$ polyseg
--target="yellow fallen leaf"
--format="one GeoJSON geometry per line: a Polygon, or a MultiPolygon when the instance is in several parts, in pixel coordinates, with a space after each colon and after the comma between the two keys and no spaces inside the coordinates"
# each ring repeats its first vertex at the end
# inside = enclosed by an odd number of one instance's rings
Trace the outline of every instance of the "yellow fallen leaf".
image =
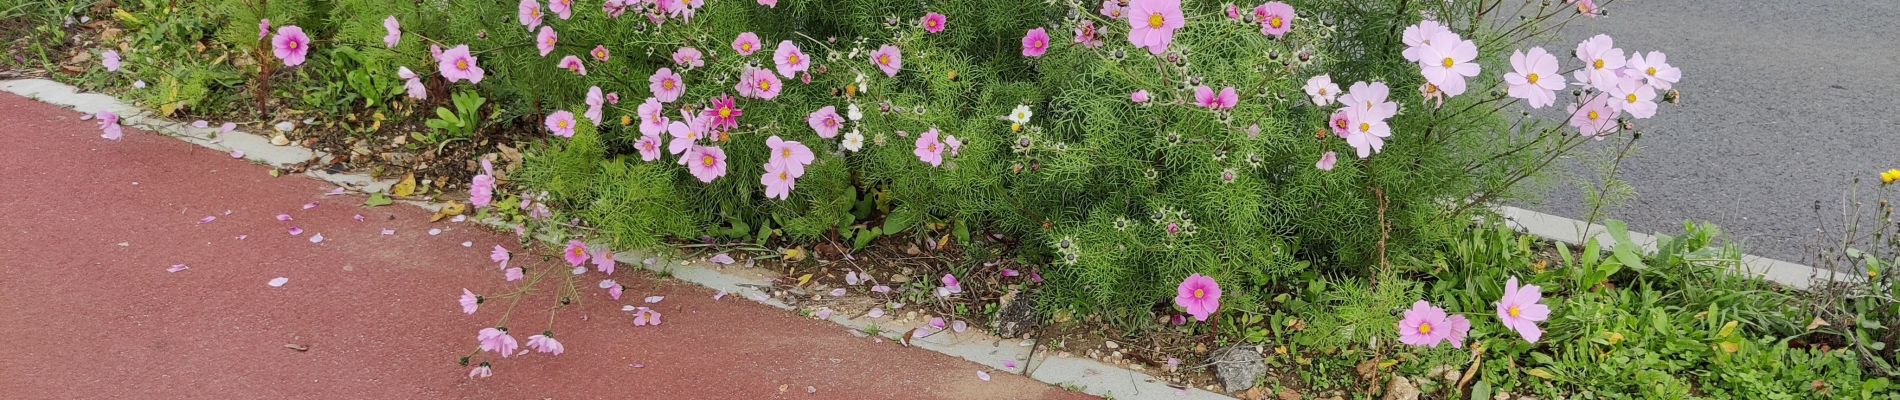
{"type": "Polygon", "coordinates": [[[1536,368],[1525,371],[1528,374],[1540,378],[1547,380],[1555,380],[1556,376],[1552,373],[1542,368],[1536,368]]]}
{"type": "Polygon", "coordinates": [[[796,262],[804,260],[809,253],[801,247],[782,250],[782,259],[789,262],[796,262]]]}
{"type": "Polygon", "coordinates": [[[801,287],[805,286],[809,282],[813,276],[812,274],[804,274],[799,278],[796,286],[801,287]]]}
{"type": "Polygon", "coordinates": [[[463,214],[467,211],[467,206],[455,201],[449,201],[444,204],[442,208],[431,217],[430,222],[436,222],[445,218],[463,214]]]}
{"type": "Polygon", "coordinates": [[[1734,342],[1725,341],[1717,344],[1715,348],[1725,353],[1733,354],[1739,351],[1739,344],[1734,342]]]}
{"type": "Polygon", "coordinates": [[[398,197],[404,197],[414,195],[417,184],[413,173],[408,173],[391,188],[391,194],[398,197]]]}

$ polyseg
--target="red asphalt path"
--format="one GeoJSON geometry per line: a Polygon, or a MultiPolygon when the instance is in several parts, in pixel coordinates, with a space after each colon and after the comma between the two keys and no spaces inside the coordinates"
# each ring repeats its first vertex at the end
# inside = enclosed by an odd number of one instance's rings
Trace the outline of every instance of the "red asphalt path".
{"type": "MultiPolygon", "coordinates": [[[[80,113],[0,93],[0,246],[0,372],[0,399],[130,398],[319,399],[534,398],[737,399],[990,399],[1087,398],[1012,374],[994,371],[945,355],[851,336],[841,327],[733,297],[715,301],[708,289],[621,271],[615,278],[629,288],[622,301],[613,301],[592,284],[601,277],[592,271],[583,286],[584,306],[559,313],[553,330],[569,351],[556,357],[537,353],[495,361],[492,378],[470,379],[455,359],[473,350],[477,330],[495,322],[507,304],[491,300],[474,316],[463,315],[455,301],[464,287],[488,295],[506,290],[487,252],[497,243],[517,252],[516,266],[552,267],[560,261],[522,254],[515,238],[466,224],[427,223],[428,212],[404,205],[364,209],[358,196],[322,196],[333,186],[301,176],[270,178],[265,167],[130,127],[119,143],[101,139],[95,121],[80,121],[80,113]],[[620,306],[662,294],[663,326],[635,327],[620,306]],[[287,276],[284,287],[268,287],[267,280],[287,276]],[[977,379],[979,369],[993,373],[993,382],[977,379]],[[317,245],[307,239],[320,232],[327,239],[317,245]],[[308,346],[307,353],[288,349],[287,343],[308,346]],[[166,272],[173,264],[187,264],[187,271],[166,272]],[[279,212],[294,216],[290,223],[275,220],[279,212]],[[302,237],[287,234],[291,226],[304,229],[302,237]]],[[[515,314],[511,333],[521,341],[547,328],[546,302],[531,298],[515,314]]]]}

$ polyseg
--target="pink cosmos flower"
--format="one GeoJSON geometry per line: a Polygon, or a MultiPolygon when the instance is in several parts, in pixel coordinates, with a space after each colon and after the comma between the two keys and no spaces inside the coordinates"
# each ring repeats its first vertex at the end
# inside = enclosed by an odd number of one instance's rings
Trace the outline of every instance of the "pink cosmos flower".
{"type": "Polygon", "coordinates": [[[1151,99],[1150,93],[1144,89],[1142,89],[1131,93],[1130,97],[1131,101],[1137,104],[1147,104],[1151,99]]]}
{"type": "Polygon", "coordinates": [[[616,92],[610,92],[606,94],[605,98],[608,104],[617,105],[619,104],[621,99],[619,94],[616,92]]]}
{"type": "Polygon", "coordinates": [[[1324,171],[1332,171],[1337,161],[1337,156],[1335,152],[1331,151],[1328,151],[1323,153],[1315,165],[1317,169],[1324,171]]]}
{"type": "Polygon", "coordinates": [[[1316,106],[1326,106],[1332,104],[1339,97],[1340,89],[1338,85],[1331,81],[1329,75],[1321,74],[1308,79],[1304,87],[1305,92],[1316,106]]]}
{"type": "Polygon", "coordinates": [[[916,138],[914,153],[921,161],[934,167],[941,166],[943,159],[942,154],[944,145],[939,139],[939,132],[934,127],[921,134],[916,138]]]}
{"type": "Polygon", "coordinates": [[[926,32],[933,34],[942,32],[945,28],[947,21],[947,17],[942,14],[934,12],[930,12],[923,17],[920,22],[926,32]]]}
{"type": "Polygon", "coordinates": [[[387,17],[384,21],[384,25],[386,32],[384,40],[387,48],[395,48],[400,43],[401,35],[400,23],[396,17],[392,15],[387,17]]]}
{"type": "Polygon", "coordinates": [[[946,147],[952,157],[959,155],[963,145],[962,141],[954,135],[950,135],[944,139],[946,147]]]}
{"type": "Polygon", "coordinates": [[[268,37],[271,30],[271,24],[269,19],[260,19],[259,24],[259,28],[258,39],[262,40],[268,37]]]}
{"type": "Polygon", "coordinates": [[[575,133],[576,122],[572,113],[564,110],[555,112],[546,117],[545,122],[545,126],[556,136],[571,138],[575,133]]]}
{"type": "Polygon", "coordinates": [[[822,138],[830,139],[836,136],[839,132],[842,126],[842,118],[836,111],[835,106],[826,106],[816,111],[812,112],[807,119],[808,125],[822,138]]]}
{"type": "Polygon", "coordinates": [[[557,66],[563,69],[566,69],[581,76],[587,76],[587,69],[581,60],[578,57],[571,55],[566,56],[557,63],[557,66]]]}
{"type": "Polygon", "coordinates": [[[1021,52],[1023,56],[1031,58],[1038,58],[1046,54],[1049,44],[1049,38],[1045,28],[1040,27],[1028,31],[1025,36],[1021,39],[1021,52]]]}
{"type": "Polygon", "coordinates": [[[119,123],[119,116],[111,112],[103,111],[97,114],[98,119],[102,129],[102,138],[115,141],[120,140],[123,136],[123,130],[119,123]]]}
{"type": "Polygon", "coordinates": [[[636,326],[656,326],[661,324],[661,320],[662,314],[648,307],[638,307],[635,312],[635,316],[632,323],[636,326]]]}
{"type": "Polygon", "coordinates": [[[773,134],[766,142],[770,152],[768,164],[779,165],[794,178],[802,176],[804,172],[804,167],[812,163],[815,159],[814,153],[806,146],[796,141],[786,141],[773,134]]]}
{"type": "Polygon", "coordinates": [[[479,83],[485,75],[485,71],[477,65],[477,58],[471,54],[467,45],[458,45],[445,51],[439,59],[438,65],[439,73],[450,82],[454,82],[462,80],[467,80],[472,83],[479,83]]]}
{"type": "Polygon", "coordinates": [[[736,106],[736,99],[728,95],[724,95],[711,101],[711,107],[707,109],[706,114],[711,117],[710,122],[707,127],[709,129],[733,129],[737,127],[737,118],[743,115],[743,110],[736,106]]]}
{"type": "Polygon", "coordinates": [[[1273,1],[1262,4],[1255,9],[1255,13],[1261,26],[1261,33],[1275,38],[1281,38],[1290,31],[1296,14],[1293,7],[1285,3],[1277,1],[1273,1]]]}
{"type": "Polygon", "coordinates": [[[1433,39],[1443,34],[1452,34],[1448,27],[1436,21],[1427,20],[1408,27],[1402,32],[1401,42],[1408,46],[1401,54],[1407,61],[1416,62],[1424,62],[1421,53],[1424,47],[1431,44],[1433,39]]]}
{"type": "Polygon", "coordinates": [[[664,11],[689,22],[695,14],[695,10],[704,5],[704,0],[678,0],[677,2],[659,1],[655,1],[663,6],[664,11]]]}
{"type": "Polygon", "coordinates": [[[589,120],[596,126],[600,125],[603,111],[602,109],[606,100],[604,95],[598,86],[594,86],[589,88],[584,101],[588,108],[582,115],[589,120]]]}
{"type": "Polygon", "coordinates": [[[758,0],[757,3],[761,5],[765,6],[769,8],[775,8],[779,0],[758,0]]]}
{"type": "Polygon", "coordinates": [[[1595,0],[1565,0],[1566,4],[1573,4],[1580,14],[1593,18],[1602,15],[1601,8],[1596,4],[1595,0]]]}
{"type": "Polygon", "coordinates": [[[785,166],[775,163],[769,163],[765,165],[765,172],[760,179],[765,189],[765,198],[789,199],[789,193],[795,185],[796,178],[785,166]]]}
{"type": "Polygon", "coordinates": [[[1609,103],[1612,107],[1629,114],[1632,118],[1645,119],[1652,117],[1656,114],[1658,106],[1655,100],[1657,94],[1654,88],[1643,83],[1643,79],[1637,76],[1627,76],[1612,90],[1606,93],[1612,99],[1609,103]]]}
{"type": "Polygon", "coordinates": [[[289,25],[278,28],[276,35],[272,37],[273,55],[282,60],[286,66],[295,66],[303,64],[309,51],[310,39],[301,28],[293,25],[289,25]]]}
{"type": "Polygon", "coordinates": [[[1643,77],[1648,85],[1658,90],[1668,91],[1671,87],[1681,79],[1681,71],[1667,63],[1667,55],[1658,51],[1652,51],[1645,55],[1638,53],[1630,55],[1626,64],[1631,74],[1643,77]]]}
{"type": "Polygon", "coordinates": [[[682,77],[669,68],[661,68],[649,77],[649,88],[660,103],[669,103],[677,100],[685,92],[685,86],[682,77]]]}
{"type": "Polygon", "coordinates": [[[1376,118],[1376,111],[1368,110],[1363,108],[1347,107],[1344,112],[1348,123],[1346,139],[1347,143],[1356,149],[1358,157],[1362,159],[1367,158],[1371,155],[1382,151],[1385,138],[1391,136],[1390,127],[1383,118],[1376,118]]]}
{"type": "Polygon", "coordinates": [[[1180,0],[1132,0],[1128,7],[1129,21],[1132,27],[1129,38],[1132,45],[1148,49],[1151,54],[1159,55],[1167,51],[1177,29],[1186,26],[1180,0]]]}
{"type": "Polygon", "coordinates": [[[1506,327],[1517,332],[1528,342],[1537,342],[1543,333],[1536,324],[1549,318],[1550,310],[1547,305],[1541,303],[1541,289],[1536,285],[1524,285],[1520,287],[1517,277],[1512,277],[1507,280],[1502,298],[1496,304],[1497,315],[1506,327]]]}
{"type": "Polygon", "coordinates": [[[598,45],[589,53],[593,58],[599,62],[608,62],[611,58],[611,52],[603,45],[598,45]]]}
{"type": "Polygon", "coordinates": [[[640,132],[645,135],[658,135],[666,132],[670,121],[668,117],[665,115],[666,109],[657,98],[648,97],[636,110],[641,119],[641,123],[639,127],[640,132]]]}
{"type": "Polygon", "coordinates": [[[423,84],[419,76],[406,67],[399,67],[399,77],[405,80],[404,86],[408,97],[418,100],[423,100],[427,98],[427,89],[423,84]]]}
{"type": "Polygon", "coordinates": [[[1217,93],[1212,88],[1203,85],[1196,88],[1195,92],[1197,104],[1202,107],[1212,110],[1230,110],[1237,104],[1238,98],[1235,88],[1231,87],[1226,87],[1222,89],[1217,93]]]}
{"type": "Polygon", "coordinates": [[[1085,48],[1098,48],[1104,45],[1104,41],[1100,37],[1099,31],[1093,20],[1082,20],[1073,30],[1073,41],[1085,48]]]}
{"type": "Polygon", "coordinates": [[[1232,3],[1225,3],[1223,6],[1224,16],[1225,14],[1229,20],[1239,20],[1241,17],[1240,11],[1238,6],[1232,3]]]}
{"type": "Polygon", "coordinates": [[[511,253],[504,247],[500,245],[495,245],[491,252],[491,261],[499,263],[504,270],[511,258],[511,253]]]}
{"type": "Polygon", "coordinates": [[[1522,99],[1532,108],[1540,108],[1553,105],[1557,97],[1556,92],[1563,89],[1566,84],[1564,77],[1558,70],[1559,64],[1556,58],[1540,47],[1533,47],[1527,52],[1515,51],[1510,59],[1514,72],[1504,74],[1504,81],[1509,85],[1507,94],[1512,97],[1522,99]]]}
{"type": "Polygon", "coordinates": [[[763,69],[753,69],[745,73],[746,77],[740,82],[741,87],[735,88],[745,97],[750,90],[750,97],[766,100],[775,99],[782,90],[781,80],[769,70],[763,69]]]}
{"type": "Polygon", "coordinates": [[[484,328],[478,332],[477,340],[481,350],[498,352],[504,358],[512,356],[516,351],[519,345],[518,341],[508,334],[505,329],[497,328],[484,328]]]}
{"type": "Polygon", "coordinates": [[[742,56],[748,56],[759,50],[761,46],[760,38],[752,32],[743,32],[736,37],[731,46],[737,52],[742,56]]]}
{"type": "Polygon", "coordinates": [[[458,301],[464,313],[471,315],[477,311],[481,302],[484,300],[464,287],[463,292],[458,301]]]}
{"type": "Polygon", "coordinates": [[[1482,68],[1474,61],[1478,53],[1475,42],[1463,39],[1452,33],[1442,33],[1433,39],[1431,44],[1425,46],[1419,53],[1421,72],[1428,82],[1437,86],[1446,96],[1458,96],[1467,90],[1466,78],[1477,76],[1482,68]]]}
{"type": "Polygon", "coordinates": [[[1362,81],[1353,83],[1347,92],[1339,97],[1338,101],[1349,108],[1357,108],[1368,111],[1367,118],[1383,120],[1395,116],[1398,110],[1398,103],[1387,101],[1390,91],[1389,87],[1382,82],[1367,83],[1362,81]]]}
{"type": "Polygon", "coordinates": [[[698,146],[688,151],[691,160],[689,170],[697,178],[705,183],[710,183],[714,180],[725,175],[727,167],[723,150],[716,146],[698,146]]]}
{"type": "Polygon", "coordinates": [[[504,279],[509,282],[518,281],[524,278],[524,268],[516,267],[504,269],[504,279]]]}
{"type": "Polygon", "coordinates": [[[1447,335],[1446,340],[1452,347],[1461,349],[1464,341],[1470,329],[1470,322],[1462,315],[1450,315],[1446,320],[1447,335]]]}
{"type": "Polygon", "coordinates": [[[116,72],[120,69],[122,61],[119,53],[115,50],[107,50],[101,53],[102,64],[107,71],[112,72],[116,72]]]}
{"type": "Polygon", "coordinates": [[[572,15],[572,6],[573,0],[549,0],[548,9],[564,20],[570,19],[572,15]]]}
{"type": "Polygon", "coordinates": [[[688,68],[696,68],[704,66],[703,54],[700,50],[690,47],[683,47],[672,53],[672,60],[677,65],[688,68]]]}
{"type": "Polygon", "coordinates": [[[470,194],[470,201],[473,206],[477,208],[483,208],[488,206],[492,202],[495,185],[495,180],[493,176],[492,163],[484,158],[481,162],[484,172],[475,176],[471,179],[470,194]]]}
{"type": "Polygon", "coordinates": [[[1620,75],[1619,71],[1626,65],[1624,50],[1614,47],[1613,39],[1609,36],[1600,34],[1590,38],[1579,44],[1575,50],[1577,57],[1586,64],[1582,69],[1574,73],[1575,80],[1580,84],[1586,84],[1600,91],[1610,92],[1619,81],[1620,75]]]}
{"type": "MultiPolygon", "coordinates": [[[[564,351],[564,346],[559,342],[550,336],[552,332],[545,332],[541,334],[530,336],[527,343],[527,347],[536,351],[553,355],[561,355],[564,351]]],[[[557,3],[571,0],[555,0],[557,3]]]]}
{"type": "Polygon", "coordinates": [[[567,244],[563,253],[565,261],[571,266],[578,267],[588,260],[589,256],[588,248],[585,243],[578,240],[570,240],[567,244]]]}
{"type": "Polygon", "coordinates": [[[1220,305],[1221,290],[1217,282],[1211,278],[1197,273],[1191,275],[1177,286],[1177,296],[1174,302],[1197,320],[1204,322],[1208,320],[1209,316],[1218,310],[1220,305]]]}
{"type": "Polygon", "coordinates": [[[793,78],[797,72],[807,71],[810,65],[806,56],[793,42],[786,40],[780,42],[774,53],[773,59],[778,73],[787,78],[793,78]]]}
{"type": "MultiPolygon", "coordinates": [[[[608,288],[608,292],[611,298],[618,301],[622,296],[624,292],[624,286],[616,283],[614,283],[608,288]]],[[[579,272],[584,272],[584,268],[576,267],[579,272]]]]}
{"type": "Polygon", "coordinates": [[[489,363],[483,362],[471,370],[468,376],[470,378],[486,378],[492,376],[492,369],[489,363]]]}
{"type": "Polygon", "coordinates": [[[669,148],[669,153],[679,155],[681,165],[685,165],[691,157],[687,155],[687,151],[697,146],[699,140],[706,138],[708,126],[706,126],[708,119],[705,115],[699,116],[682,115],[680,120],[671,122],[668,127],[668,131],[672,138],[669,148]]]}
{"type": "Polygon", "coordinates": [[[1610,98],[1603,95],[1597,95],[1580,105],[1574,104],[1569,107],[1570,116],[1569,121],[1571,126],[1577,128],[1580,134],[1586,136],[1595,136],[1600,138],[1614,132],[1617,128],[1617,119],[1620,115],[1619,111],[1610,104],[1610,98]]]}
{"type": "Polygon", "coordinates": [[[1450,331],[1448,325],[1446,311],[1432,306],[1424,300],[1416,301],[1412,308],[1405,312],[1397,326],[1401,343],[1423,347],[1435,347],[1442,341],[1449,337],[1450,331]]]}
{"type": "Polygon", "coordinates": [[[1114,20],[1123,20],[1127,18],[1127,9],[1121,0],[1104,0],[1098,12],[1102,15],[1114,20]]]}
{"type": "Polygon", "coordinates": [[[661,137],[656,134],[645,134],[634,144],[638,149],[643,161],[654,161],[660,158],[661,154],[661,137]]]}
{"type": "Polygon", "coordinates": [[[532,31],[542,23],[542,13],[540,4],[535,0],[521,0],[518,5],[518,19],[519,23],[525,26],[528,30],[532,31]]]}
{"type": "Polygon", "coordinates": [[[881,46],[877,51],[871,54],[871,59],[873,63],[889,77],[894,77],[900,70],[902,66],[902,58],[901,51],[895,46],[887,44],[881,46]]]}
{"type": "Polygon", "coordinates": [[[591,257],[597,270],[609,275],[613,274],[617,268],[617,264],[612,250],[604,246],[593,249],[591,257]]]}

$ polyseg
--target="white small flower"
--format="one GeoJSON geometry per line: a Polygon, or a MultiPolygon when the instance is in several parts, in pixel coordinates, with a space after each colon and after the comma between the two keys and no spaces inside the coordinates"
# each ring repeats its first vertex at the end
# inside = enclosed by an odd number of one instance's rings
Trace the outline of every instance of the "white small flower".
{"type": "Polygon", "coordinates": [[[1305,84],[1304,89],[1306,93],[1317,106],[1326,106],[1334,102],[1339,95],[1340,87],[1331,81],[1329,75],[1322,74],[1311,78],[1305,84]]]}
{"type": "Polygon", "coordinates": [[[860,107],[854,103],[849,103],[847,109],[847,118],[852,121],[858,121],[862,119],[864,115],[860,107]]]}
{"type": "Polygon", "coordinates": [[[1025,124],[1029,123],[1034,114],[1027,105],[1019,105],[1005,118],[1014,124],[1025,124]]]}
{"type": "Polygon", "coordinates": [[[133,87],[136,89],[143,89],[147,87],[147,84],[142,80],[138,80],[133,83],[133,87]]]}
{"type": "Polygon", "coordinates": [[[858,129],[854,128],[843,136],[842,147],[849,151],[855,152],[860,151],[864,143],[865,137],[860,133],[858,129]]]}

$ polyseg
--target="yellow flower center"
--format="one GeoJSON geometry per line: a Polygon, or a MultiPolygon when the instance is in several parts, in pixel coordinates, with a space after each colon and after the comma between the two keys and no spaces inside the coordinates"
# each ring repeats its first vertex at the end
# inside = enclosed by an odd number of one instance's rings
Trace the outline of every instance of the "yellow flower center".
{"type": "Polygon", "coordinates": [[[569,122],[564,120],[557,122],[557,126],[562,129],[567,129],[569,126],[569,122]]]}
{"type": "Polygon", "coordinates": [[[1653,67],[1651,67],[1646,70],[1646,74],[1650,76],[1655,76],[1657,73],[1657,69],[1653,67]]]}
{"type": "Polygon", "coordinates": [[[290,41],[286,43],[288,47],[293,50],[299,48],[300,44],[296,41],[290,41]]]}
{"type": "Polygon", "coordinates": [[[457,69],[465,71],[469,69],[469,64],[467,60],[457,60],[456,65],[457,69]]]}
{"type": "Polygon", "coordinates": [[[673,90],[675,87],[675,82],[671,79],[665,79],[662,83],[663,89],[668,90],[673,90]]]}
{"type": "Polygon", "coordinates": [[[732,115],[732,108],[727,107],[720,108],[718,113],[721,118],[730,118],[732,115]]]}
{"type": "Polygon", "coordinates": [[[753,47],[754,46],[750,43],[745,43],[741,45],[742,50],[749,52],[752,51],[753,47]]]}
{"type": "Polygon", "coordinates": [[[1162,28],[1166,20],[1162,15],[1158,13],[1154,13],[1149,16],[1148,21],[1148,25],[1152,28],[1157,29],[1162,28]]]}
{"type": "Polygon", "coordinates": [[[596,58],[605,58],[606,56],[605,51],[603,50],[595,50],[594,54],[596,58]]]}
{"type": "Polygon", "coordinates": [[[536,8],[531,8],[530,11],[530,16],[533,17],[539,18],[541,14],[540,13],[538,7],[536,8]]]}
{"type": "Polygon", "coordinates": [[[781,181],[785,181],[789,180],[789,177],[787,172],[781,172],[778,176],[781,181]]]}
{"type": "Polygon", "coordinates": [[[1626,101],[1631,104],[1637,103],[1640,100],[1636,94],[1630,94],[1626,96],[1626,101]]]}
{"type": "Polygon", "coordinates": [[[880,55],[879,58],[879,63],[883,65],[889,65],[890,63],[890,56],[886,55],[880,55]]]}
{"type": "Polygon", "coordinates": [[[782,150],[782,156],[786,158],[792,157],[792,152],[790,148],[787,148],[782,150]]]}
{"type": "Polygon", "coordinates": [[[787,64],[796,65],[800,63],[801,58],[797,54],[793,54],[788,56],[787,64]]]}
{"type": "Polygon", "coordinates": [[[1539,82],[1540,78],[1539,74],[1531,73],[1526,78],[1527,82],[1531,84],[1536,84],[1539,82]]]}
{"type": "Polygon", "coordinates": [[[758,88],[761,90],[765,90],[769,91],[771,88],[771,82],[766,80],[760,80],[758,83],[758,88]]]}
{"type": "Polygon", "coordinates": [[[714,166],[716,162],[715,158],[709,155],[704,155],[706,156],[702,156],[702,162],[703,166],[710,167],[714,166]]]}
{"type": "Polygon", "coordinates": [[[1594,69],[1600,70],[1605,68],[1605,61],[1602,59],[1596,59],[1593,64],[1594,69]]]}
{"type": "Polygon", "coordinates": [[[1589,111],[1587,115],[1587,118],[1591,120],[1596,120],[1600,118],[1600,115],[1598,111],[1589,111]]]}
{"type": "Polygon", "coordinates": [[[1359,128],[1362,133],[1369,133],[1369,129],[1370,127],[1369,123],[1361,123],[1359,128]]]}
{"type": "Polygon", "coordinates": [[[1516,306],[1512,306],[1507,311],[1509,316],[1514,317],[1520,317],[1520,308],[1516,306]]]}
{"type": "Polygon", "coordinates": [[[569,253],[575,256],[577,256],[584,255],[584,251],[580,248],[578,247],[574,247],[576,248],[570,248],[569,253]]]}
{"type": "Polygon", "coordinates": [[[556,43],[556,39],[554,36],[550,36],[545,40],[545,44],[550,47],[555,45],[556,43]]]}
{"type": "Polygon", "coordinates": [[[938,26],[938,22],[934,19],[927,22],[927,26],[932,28],[936,28],[938,26]]]}
{"type": "Polygon", "coordinates": [[[1417,330],[1421,334],[1430,334],[1433,328],[1430,323],[1421,323],[1417,330]]]}
{"type": "Polygon", "coordinates": [[[1326,88],[1321,87],[1323,88],[1319,88],[1317,92],[1321,95],[1323,96],[1328,94],[1329,90],[1326,88]]]}
{"type": "Polygon", "coordinates": [[[1269,25],[1273,28],[1277,29],[1283,27],[1283,19],[1278,16],[1273,16],[1269,21],[1269,25]]]}
{"type": "Polygon", "coordinates": [[[1349,124],[1348,120],[1342,118],[1335,121],[1335,126],[1342,130],[1348,128],[1349,124]]]}
{"type": "Polygon", "coordinates": [[[1425,95],[1431,95],[1439,92],[1439,88],[1434,84],[1427,83],[1425,86],[1425,95]]]}
{"type": "Polygon", "coordinates": [[[1450,68],[1456,65],[1456,61],[1452,58],[1448,57],[1443,59],[1442,63],[1445,68],[1450,68]]]}
{"type": "Polygon", "coordinates": [[[1204,289],[1195,289],[1193,293],[1194,297],[1197,298],[1202,298],[1206,295],[1204,289]]]}
{"type": "Polygon", "coordinates": [[[938,151],[938,146],[936,143],[932,143],[928,145],[927,146],[926,150],[931,152],[935,152],[938,151]]]}

